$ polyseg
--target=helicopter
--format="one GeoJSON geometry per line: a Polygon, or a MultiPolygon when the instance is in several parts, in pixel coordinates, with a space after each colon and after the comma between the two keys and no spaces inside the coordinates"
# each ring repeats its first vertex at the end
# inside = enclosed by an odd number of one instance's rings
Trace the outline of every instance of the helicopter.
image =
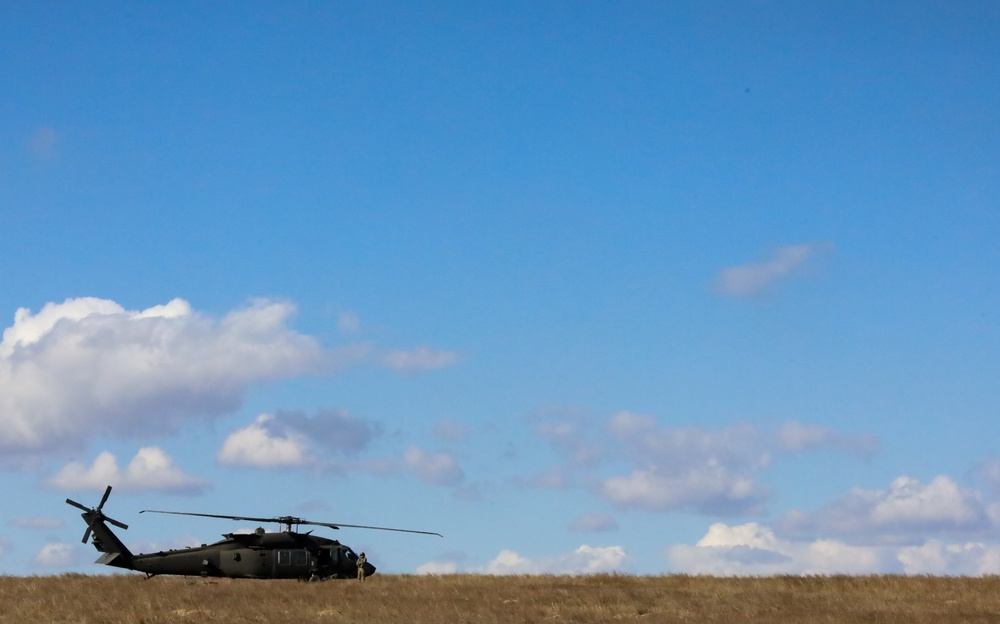
{"type": "Polygon", "coordinates": [[[279,532],[267,532],[261,527],[250,533],[225,533],[220,541],[195,547],[134,554],[129,550],[108,525],[127,530],[127,525],[104,514],[103,509],[113,488],[109,484],[99,504],[93,509],[67,498],[66,503],[83,510],[81,516],[88,525],[81,542],[90,540],[101,555],[94,563],[146,573],[147,579],[159,575],[173,575],[235,578],[321,580],[330,579],[361,578],[373,575],[376,567],[366,561],[359,567],[357,554],[348,546],[336,540],[312,535],[312,529],[302,534],[296,529],[303,525],[338,529],[345,527],[443,536],[435,532],[372,526],[315,522],[292,516],[283,516],[268,518],[155,510],[143,510],[139,512],[218,518],[241,521],[282,524],[284,529],[279,532]]]}

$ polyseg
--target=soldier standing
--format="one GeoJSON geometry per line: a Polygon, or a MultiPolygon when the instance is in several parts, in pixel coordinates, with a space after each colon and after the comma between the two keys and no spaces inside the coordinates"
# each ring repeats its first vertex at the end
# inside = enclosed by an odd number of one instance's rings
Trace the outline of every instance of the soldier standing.
{"type": "Polygon", "coordinates": [[[357,559],[357,577],[359,581],[364,581],[365,575],[364,567],[367,562],[366,556],[363,551],[357,559]]]}

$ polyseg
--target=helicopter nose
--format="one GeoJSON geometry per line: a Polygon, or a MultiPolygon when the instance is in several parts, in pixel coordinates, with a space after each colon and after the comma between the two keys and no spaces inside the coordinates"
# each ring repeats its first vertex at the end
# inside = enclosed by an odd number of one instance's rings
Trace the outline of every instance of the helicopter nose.
{"type": "Polygon", "coordinates": [[[363,566],[364,577],[367,577],[373,575],[376,569],[376,567],[370,563],[366,562],[363,566]]]}

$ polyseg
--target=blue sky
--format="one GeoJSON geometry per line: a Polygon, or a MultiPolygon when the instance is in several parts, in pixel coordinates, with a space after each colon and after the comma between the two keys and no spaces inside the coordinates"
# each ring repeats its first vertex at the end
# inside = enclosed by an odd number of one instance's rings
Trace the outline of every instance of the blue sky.
{"type": "Polygon", "coordinates": [[[9,4],[0,13],[0,415],[0,574],[100,572],[69,498],[95,505],[108,482],[116,487],[105,511],[131,526],[122,538],[137,551],[202,543],[241,526],[223,521],[137,515],[144,508],[243,515],[297,515],[315,520],[439,531],[444,539],[343,529],[337,536],[389,572],[584,572],[761,574],[825,572],[1000,573],[1000,316],[1000,39],[1000,10],[990,2],[775,2],[307,3],[9,4]]]}

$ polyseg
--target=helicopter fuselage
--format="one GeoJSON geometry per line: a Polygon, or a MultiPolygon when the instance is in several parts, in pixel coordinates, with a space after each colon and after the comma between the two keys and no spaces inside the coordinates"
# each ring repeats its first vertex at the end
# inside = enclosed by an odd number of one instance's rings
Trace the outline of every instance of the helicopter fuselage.
{"type": "MultiPolygon", "coordinates": [[[[357,556],[349,547],[331,539],[292,532],[268,533],[259,532],[248,534],[224,534],[221,541],[196,547],[132,555],[130,560],[126,557],[109,557],[108,565],[118,565],[150,575],[181,575],[238,578],[298,579],[355,578],[357,574],[357,556]]],[[[376,569],[371,563],[364,563],[364,576],[370,576],[376,569]]]]}
{"type": "MultiPolygon", "coordinates": [[[[105,523],[105,518],[90,511],[80,514],[92,532],[92,543],[101,554],[96,563],[145,573],[149,576],[168,575],[270,579],[333,579],[356,578],[358,573],[357,556],[352,549],[336,540],[292,531],[270,533],[259,529],[252,533],[228,533],[220,541],[195,547],[134,554],[124,545],[105,523]]],[[[375,566],[366,562],[361,568],[365,577],[375,573],[375,566]]]]}
{"type": "Polygon", "coordinates": [[[366,525],[337,524],[307,520],[292,516],[281,516],[270,518],[155,510],[143,510],[139,512],[227,519],[241,521],[278,522],[286,528],[280,532],[267,532],[261,527],[250,533],[226,533],[221,541],[194,547],[133,554],[110,528],[109,524],[127,530],[128,525],[105,515],[103,509],[113,488],[108,485],[99,504],[93,509],[67,498],[66,503],[83,511],[81,516],[87,525],[82,542],[90,542],[101,554],[96,563],[145,573],[149,576],[170,575],[270,579],[302,579],[363,578],[374,574],[376,568],[362,555],[363,564],[359,565],[359,556],[349,547],[336,540],[312,535],[312,531],[301,533],[291,528],[305,525],[320,526],[336,530],[342,527],[442,536],[435,532],[366,525]]]}

